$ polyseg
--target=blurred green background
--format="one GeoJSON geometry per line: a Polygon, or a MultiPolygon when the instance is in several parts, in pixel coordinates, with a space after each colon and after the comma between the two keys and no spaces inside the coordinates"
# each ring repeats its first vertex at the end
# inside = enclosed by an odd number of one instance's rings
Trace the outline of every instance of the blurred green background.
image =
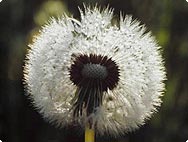
{"type": "Polygon", "coordinates": [[[132,14],[134,18],[141,20],[153,33],[157,39],[159,44],[164,48],[162,54],[164,58],[167,71],[166,91],[163,98],[163,102],[162,106],[156,114],[143,126],[140,129],[121,137],[116,140],[107,135],[102,137],[97,138],[97,142],[185,142],[188,138],[188,3],[184,0],[100,0],[42,0],[3,0],[0,4],[0,139],[4,142],[83,142],[83,132],[78,128],[70,127],[60,130],[55,128],[43,120],[41,116],[32,106],[32,105],[25,95],[22,83],[23,71],[23,61],[28,47],[27,45],[32,42],[32,37],[36,35],[41,26],[48,20],[50,16],[58,16],[65,12],[79,19],[78,6],[83,7],[83,2],[87,4],[94,4],[97,2],[102,7],[108,5],[113,8],[116,15],[121,11],[126,14],[132,14]]]}

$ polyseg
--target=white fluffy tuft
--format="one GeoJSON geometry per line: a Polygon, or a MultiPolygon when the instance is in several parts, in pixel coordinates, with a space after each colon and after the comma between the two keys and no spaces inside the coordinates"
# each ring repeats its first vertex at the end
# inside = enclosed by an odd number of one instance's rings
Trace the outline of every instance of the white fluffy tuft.
{"type": "MultiPolygon", "coordinates": [[[[24,68],[24,79],[34,104],[48,121],[54,122],[59,126],[67,125],[72,123],[73,119],[72,101],[77,87],[70,81],[69,69],[72,63],[71,56],[74,54],[90,54],[90,53],[109,57],[117,64],[120,70],[120,79],[116,88],[109,90],[104,94],[102,107],[98,108],[96,112],[96,128],[98,133],[102,134],[107,132],[116,136],[122,133],[133,130],[137,128],[144,123],[146,119],[150,118],[152,113],[156,111],[161,102],[160,98],[164,90],[164,81],[166,77],[163,62],[160,53],[160,49],[151,33],[146,33],[145,27],[136,20],[132,20],[132,16],[121,17],[120,20],[119,26],[116,26],[111,23],[113,14],[112,10],[105,9],[101,12],[97,8],[91,9],[87,7],[85,11],[80,10],[81,16],[81,21],[65,16],[57,20],[53,19],[41,30],[40,35],[36,38],[29,51],[24,68]]],[[[85,125],[83,122],[84,119],[80,118],[80,125],[85,125]]]]}

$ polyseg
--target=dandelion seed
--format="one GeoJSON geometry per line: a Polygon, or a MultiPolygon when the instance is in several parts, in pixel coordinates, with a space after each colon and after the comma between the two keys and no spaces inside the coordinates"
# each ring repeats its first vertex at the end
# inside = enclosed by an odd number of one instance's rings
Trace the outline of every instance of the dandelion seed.
{"type": "Polygon", "coordinates": [[[80,10],[81,16],[81,21],[65,16],[57,20],[53,19],[41,30],[40,34],[34,41],[30,48],[26,61],[24,69],[24,77],[26,85],[34,104],[48,121],[54,123],[59,126],[64,126],[76,123],[84,127],[87,124],[94,128],[98,134],[110,133],[115,136],[135,129],[144,124],[145,120],[151,117],[152,113],[155,112],[161,103],[161,96],[164,90],[163,80],[165,79],[165,73],[162,58],[160,54],[160,49],[151,33],[146,33],[145,27],[136,20],[133,20],[131,16],[121,17],[119,25],[117,26],[111,23],[113,14],[113,11],[108,9],[101,11],[96,8],[92,9],[86,7],[85,11],[80,10]]]}

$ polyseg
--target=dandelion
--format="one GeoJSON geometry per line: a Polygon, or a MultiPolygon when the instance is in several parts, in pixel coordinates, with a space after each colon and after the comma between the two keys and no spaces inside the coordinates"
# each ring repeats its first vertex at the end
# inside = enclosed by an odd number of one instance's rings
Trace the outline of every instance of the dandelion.
{"type": "Polygon", "coordinates": [[[34,105],[47,120],[61,127],[75,123],[83,127],[87,126],[94,129],[99,134],[108,133],[112,135],[117,136],[129,131],[135,130],[151,117],[152,113],[155,112],[161,103],[161,97],[164,90],[164,84],[165,74],[163,62],[160,53],[160,47],[156,42],[151,33],[147,33],[145,26],[141,25],[137,20],[133,20],[131,16],[121,16],[118,25],[112,24],[113,11],[109,9],[100,10],[96,8],[91,9],[86,7],[84,11],[80,10],[81,20],[79,21],[71,17],[65,16],[57,20],[53,19],[45,26],[42,29],[39,36],[37,36],[30,48],[26,61],[24,69],[24,77],[27,88],[34,105]]]}

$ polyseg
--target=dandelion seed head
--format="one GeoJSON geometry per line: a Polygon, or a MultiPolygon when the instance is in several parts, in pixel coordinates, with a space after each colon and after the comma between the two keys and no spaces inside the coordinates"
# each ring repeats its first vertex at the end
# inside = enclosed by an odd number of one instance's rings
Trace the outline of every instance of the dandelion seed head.
{"type": "Polygon", "coordinates": [[[84,127],[86,123],[90,123],[96,130],[98,134],[110,133],[115,136],[120,135],[128,131],[134,130],[145,123],[145,121],[151,117],[153,112],[156,112],[161,103],[161,99],[164,89],[164,81],[166,77],[162,58],[160,54],[160,47],[155,40],[151,33],[147,33],[145,26],[141,25],[139,21],[133,20],[131,16],[120,17],[120,21],[118,26],[111,23],[113,14],[113,11],[109,9],[100,10],[96,8],[91,9],[86,7],[84,11],[80,10],[81,16],[81,21],[66,16],[62,17],[57,20],[53,19],[40,31],[40,35],[36,37],[28,52],[24,69],[24,78],[26,86],[34,105],[48,121],[62,127],[76,123],[84,127]]]}

